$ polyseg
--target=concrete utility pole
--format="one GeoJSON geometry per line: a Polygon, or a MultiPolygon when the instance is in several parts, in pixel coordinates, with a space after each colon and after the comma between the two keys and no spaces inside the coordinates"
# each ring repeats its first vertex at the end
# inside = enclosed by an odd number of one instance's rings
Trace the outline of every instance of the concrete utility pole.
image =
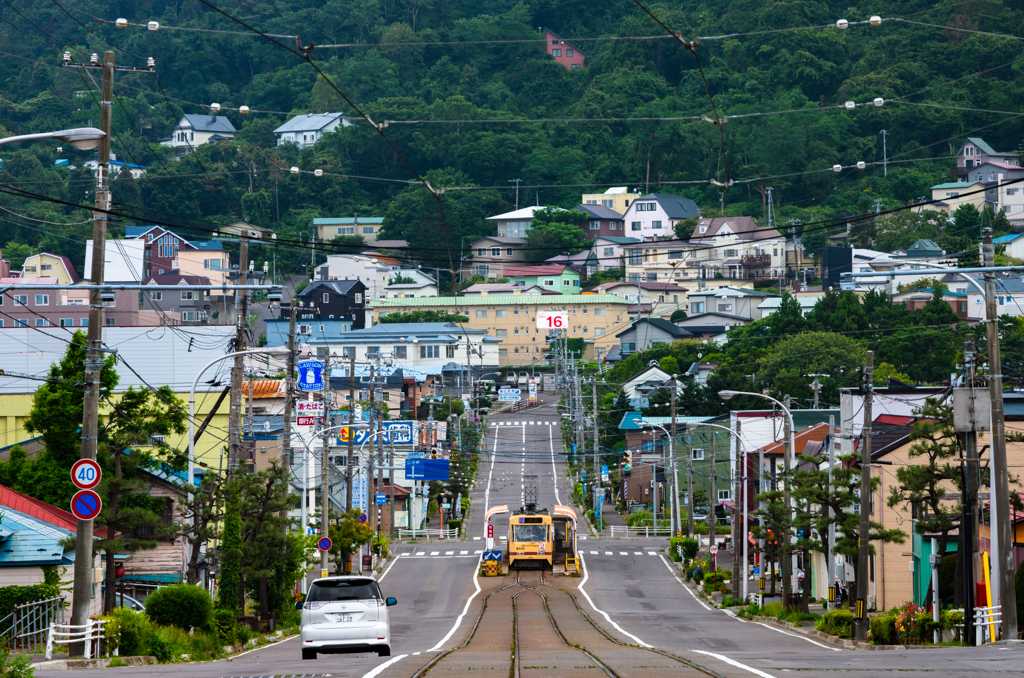
{"type": "MultiPolygon", "coordinates": [[[[1011,534],[1007,459],[1002,384],[1002,375],[995,279],[995,272],[986,272],[984,276],[986,296],[986,333],[989,356],[989,383],[992,427],[991,438],[991,469],[992,509],[991,550],[993,554],[993,588],[998,584],[997,596],[1002,609],[1002,639],[1016,641],[1018,630],[1013,549],[1013,538],[1011,534]]],[[[981,259],[982,266],[990,268],[994,266],[993,228],[987,226],[982,229],[981,259]]]]}
{"type": "Polygon", "coordinates": [[[355,394],[355,351],[354,346],[349,355],[349,373],[350,381],[349,385],[348,432],[347,459],[345,472],[346,486],[346,511],[351,512],[353,505],[353,486],[354,444],[354,422],[355,394]]]}
{"type": "Polygon", "coordinates": [[[689,431],[686,435],[687,461],[687,534],[688,538],[693,538],[695,533],[694,524],[693,480],[693,472],[692,463],[693,455],[689,431]]]}
{"type": "MultiPolygon", "coordinates": [[[[93,213],[93,251],[91,281],[95,286],[104,282],[105,247],[108,214],[111,203],[108,185],[110,156],[111,108],[113,97],[114,51],[104,52],[102,76],[102,95],[100,105],[100,129],[105,133],[98,146],[97,179],[94,202],[96,209],[93,213]]],[[[103,306],[100,289],[94,287],[89,294],[89,317],[84,374],[85,382],[80,459],[96,459],[97,453],[101,370],[104,362],[102,348],[103,306]]],[[[93,520],[78,520],[76,527],[76,557],[74,565],[74,590],[71,625],[84,625],[88,623],[89,610],[93,587],[93,520]]],[[[77,642],[70,645],[70,657],[84,655],[84,642],[77,642]]]]}
{"type": "Polygon", "coordinates": [[[516,188],[515,189],[515,207],[518,211],[519,197],[519,186],[522,180],[517,178],[517,179],[508,180],[509,183],[515,183],[516,188]]]}
{"type": "Polygon", "coordinates": [[[883,138],[883,160],[884,176],[887,176],[887,137],[889,134],[887,130],[883,129],[880,133],[883,138]]]}
{"type": "MultiPolygon", "coordinates": [[[[741,500],[745,506],[746,500],[743,482],[746,470],[745,457],[740,428],[740,423],[737,419],[736,436],[734,437],[737,453],[735,457],[733,483],[733,503],[734,501],[732,528],[733,560],[732,577],[733,597],[739,592],[740,581],[746,582],[746,567],[745,549],[741,548],[746,544],[745,526],[746,522],[746,511],[741,512],[741,500]],[[743,522],[739,519],[743,515],[743,522]],[[741,570],[741,561],[744,566],[741,570]]],[[[746,591],[743,591],[743,599],[746,600],[746,591]]]]}
{"type": "MultiPolygon", "coordinates": [[[[374,458],[374,441],[370,441],[370,446],[367,456],[367,463],[366,490],[367,504],[366,513],[369,525],[376,531],[377,509],[375,501],[373,464],[374,458]]],[[[367,434],[372,434],[379,420],[377,413],[375,394],[375,381],[376,375],[375,366],[372,362],[369,367],[370,380],[369,386],[370,427],[367,434]]]]}
{"type": "MultiPolygon", "coordinates": [[[[676,535],[679,529],[680,531],[678,503],[678,475],[676,467],[675,453],[670,460],[673,475],[672,486],[673,497],[672,508],[673,514],[670,523],[670,528],[672,535],[676,535]]],[[[675,440],[677,431],[676,428],[676,381],[677,375],[672,373],[670,384],[670,437],[675,440]]]]}
{"type": "MultiPolygon", "coordinates": [[[[789,415],[785,417],[784,434],[785,445],[784,464],[785,481],[783,486],[784,492],[784,502],[793,517],[793,504],[790,491],[791,482],[792,460],[795,451],[792,439],[793,433],[789,415]]],[[[793,591],[793,561],[796,555],[794,550],[792,558],[781,558],[782,582],[783,600],[786,610],[790,610],[790,595],[793,591]]],[[[789,395],[784,395],[783,404],[787,412],[791,412],[789,395]]],[[[782,535],[778,535],[777,540],[781,545],[782,535]]],[[[794,541],[791,535],[790,542],[794,541]]]]}
{"type": "MultiPolygon", "coordinates": [[[[836,567],[834,553],[836,533],[834,521],[835,514],[834,510],[830,505],[829,510],[829,528],[828,532],[826,554],[828,574],[828,586],[833,588],[836,580],[836,567]]],[[[834,454],[835,446],[834,432],[835,428],[835,416],[829,415],[829,431],[826,439],[828,448],[828,472],[829,496],[833,496],[834,492],[833,481],[833,471],[835,460],[834,454]]],[[[828,602],[828,608],[834,610],[838,601],[828,602]]]]}
{"type": "Polygon", "coordinates": [[[593,438],[594,462],[593,468],[595,476],[595,510],[599,506],[597,498],[597,494],[598,488],[601,488],[600,461],[599,423],[598,418],[597,383],[596,378],[592,383],[592,394],[593,416],[594,427],[593,438]]]}
{"type": "MultiPolygon", "coordinates": [[[[977,605],[984,605],[984,601],[975,600],[976,582],[983,581],[981,564],[980,547],[978,541],[981,514],[979,497],[980,481],[980,465],[977,422],[972,399],[970,406],[970,431],[966,433],[966,463],[962,471],[964,475],[961,523],[959,534],[959,552],[965,555],[961,561],[964,598],[964,610],[971,610],[977,605]]],[[[969,388],[976,386],[976,360],[975,335],[969,334],[965,336],[964,359],[966,376],[965,385],[969,388]]],[[[973,644],[974,634],[973,615],[964,614],[964,637],[968,643],[973,644]]]]}
{"type": "MultiPolygon", "coordinates": [[[[236,355],[233,360],[229,420],[229,439],[228,472],[230,474],[241,458],[241,402],[244,362],[244,355],[236,355]]],[[[245,331],[248,295],[244,289],[235,289],[236,322],[235,351],[245,350],[245,331]]],[[[246,286],[247,280],[248,240],[243,237],[240,242],[239,286],[246,286]]]]}
{"type": "Polygon", "coordinates": [[[855,639],[859,641],[865,641],[869,626],[867,614],[867,603],[869,556],[869,531],[871,464],[873,385],[873,351],[867,351],[865,358],[864,385],[865,397],[862,436],[861,474],[858,563],[856,577],[856,607],[853,627],[855,639]]]}
{"type": "MultiPolygon", "coordinates": [[[[321,507],[320,538],[329,537],[329,513],[330,503],[328,475],[329,467],[329,457],[331,436],[323,432],[321,443],[321,484],[321,507]]],[[[325,388],[323,399],[325,409],[322,426],[325,432],[330,427],[330,419],[332,400],[332,395],[330,386],[331,358],[330,350],[328,347],[325,362],[323,377],[325,388]]],[[[328,577],[328,559],[329,553],[321,550],[321,577],[328,577]]]]}
{"type": "MultiPolygon", "coordinates": [[[[291,422],[293,415],[293,381],[295,370],[295,359],[296,319],[297,315],[296,306],[293,299],[290,307],[289,316],[288,355],[286,363],[284,416],[282,441],[283,445],[282,456],[282,466],[286,470],[286,478],[287,486],[291,488],[290,479],[292,462],[291,453],[291,422]]],[[[287,520],[289,512],[288,508],[282,508],[279,514],[280,518],[287,520]]],[[[288,530],[287,523],[283,529],[286,534],[288,530]]],[[[300,529],[304,533],[305,525],[300,529]]]]}
{"type": "MultiPolygon", "coordinates": [[[[712,431],[711,435],[710,456],[709,485],[709,512],[708,516],[709,536],[709,546],[715,545],[717,515],[716,510],[717,502],[716,479],[716,432],[712,431]]],[[[715,563],[714,558],[711,563],[715,563]]],[[[717,568],[712,567],[713,570],[717,568]]]]}

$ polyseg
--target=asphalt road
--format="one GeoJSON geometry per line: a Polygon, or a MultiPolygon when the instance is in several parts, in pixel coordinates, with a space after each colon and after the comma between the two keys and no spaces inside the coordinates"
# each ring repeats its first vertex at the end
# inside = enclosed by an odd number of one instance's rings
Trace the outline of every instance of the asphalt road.
{"type": "MultiPolygon", "coordinates": [[[[506,503],[513,509],[521,504],[530,476],[536,476],[537,502],[543,507],[569,502],[569,485],[561,459],[558,411],[548,405],[515,414],[491,416],[485,441],[488,453],[481,460],[466,542],[405,544],[396,549],[398,555],[380,579],[384,595],[398,597],[398,605],[392,608],[392,658],[380,658],[374,655],[324,655],[314,661],[301,661],[297,638],[217,662],[116,669],[102,673],[129,677],[178,676],[185,672],[192,678],[237,678],[259,676],[321,675],[384,678],[411,676],[440,652],[465,644],[484,607],[484,599],[506,586],[515,585],[514,578],[476,578],[478,552],[483,549],[485,508],[506,503]]],[[[1024,646],[999,646],[875,652],[836,650],[795,634],[737,619],[698,601],[680,582],[664,554],[665,540],[604,540],[589,536],[579,542],[585,570],[582,578],[552,577],[551,582],[574,593],[582,609],[612,637],[630,645],[649,645],[675,654],[717,676],[779,678],[793,671],[812,678],[849,674],[859,678],[890,677],[895,673],[925,673],[939,678],[1024,673],[1024,646]]],[[[481,634],[467,648],[485,649],[478,659],[486,664],[488,651],[507,663],[507,643],[500,639],[490,651],[481,634]]],[[[65,671],[36,671],[39,678],[67,676],[65,671]]],[[[663,665],[663,659],[652,653],[652,667],[663,665]]],[[[500,540],[508,531],[499,527],[494,534],[500,540]]],[[[569,619],[571,610],[558,613],[569,619]]]]}

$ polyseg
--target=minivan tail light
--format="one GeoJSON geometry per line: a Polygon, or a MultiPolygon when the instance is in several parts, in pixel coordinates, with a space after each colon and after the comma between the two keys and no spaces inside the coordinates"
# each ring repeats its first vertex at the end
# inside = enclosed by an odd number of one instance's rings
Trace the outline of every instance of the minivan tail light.
{"type": "Polygon", "coordinates": [[[303,604],[303,608],[309,610],[315,610],[325,605],[331,601],[308,601],[303,604]]]}
{"type": "Polygon", "coordinates": [[[374,606],[380,607],[385,605],[385,601],[382,599],[364,599],[359,601],[360,603],[372,608],[374,606]]]}

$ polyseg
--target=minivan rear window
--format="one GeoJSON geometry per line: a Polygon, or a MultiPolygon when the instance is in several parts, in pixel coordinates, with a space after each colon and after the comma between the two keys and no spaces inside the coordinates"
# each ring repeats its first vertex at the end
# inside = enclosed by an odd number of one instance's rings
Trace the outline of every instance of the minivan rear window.
{"type": "Polygon", "coordinates": [[[330,580],[313,582],[306,601],[328,601],[374,599],[380,599],[381,595],[376,581],[369,579],[355,579],[351,580],[330,580]]]}

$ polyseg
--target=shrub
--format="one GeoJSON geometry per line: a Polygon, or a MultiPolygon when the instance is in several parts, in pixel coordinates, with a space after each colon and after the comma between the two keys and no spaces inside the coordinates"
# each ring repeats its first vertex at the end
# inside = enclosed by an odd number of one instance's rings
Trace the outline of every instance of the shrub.
{"type": "Polygon", "coordinates": [[[826,613],[815,625],[817,630],[844,638],[851,638],[854,615],[849,609],[841,608],[837,608],[826,613]]]}
{"type": "Polygon", "coordinates": [[[217,634],[212,632],[198,631],[189,632],[175,626],[156,627],[155,635],[158,639],[157,644],[166,655],[170,657],[170,661],[175,661],[187,654],[191,660],[215,659],[223,652],[218,642],[217,634]]]}
{"type": "Polygon", "coordinates": [[[179,584],[159,588],[145,599],[146,612],[154,623],[166,626],[175,626],[187,630],[191,628],[206,630],[211,629],[213,607],[210,595],[202,587],[186,584],[179,584]]]}
{"type": "Polygon", "coordinates": [[[149,652],[156,657],[157,661],[161,663],[167,663],[175,659],[167,642],[157,634],[153,634],[149,639],[149,652]]]}
{"type": "Polygon", "coordinates": [[[214,611],[213,622],[218,638],[218,642],[222,645],[234,645],[237,641],[236,626],[237,628],[236,614],[233,610],[223,609],[218,609],[214,611]]]}
{"type": "Polygon", "coordinates": [[[896,639],[895,616],[874,617],[870,618],[870,629],[873,643],[877,645],[892,645],[896,644],[896,639]]]}
{"type": "Polygon", "coordinates": [[[150,620],[146,615],[127,608],[116,608],[108,615],[115,620],[117,629],[116,646],[119,650],[119,654],[123,656],[130,656],[139,655],[143,653],[153,632],[150,620]]]}
{"type": "Polygon", "coordinates": [[[671,541],[671,548],[674,553],[677,545],[681,547],[683,551],[683,557],[687,560],[692,560],[697,554],[700,546],[698,540],[693,538],[684,537],[682,538],[673,538],[671,541]]]}
{"type": "Polygon", "coordinates": [[[770,602],[762,608],[761,616],[780,618],[785,614],[785,605],[781,602],[770,602]]]}
{"type": "MultiPolygon", "coordinates": [[[[458,529],[461,536],[463,521],[460,519],[453,519],[448,521],[448,525],[449,529],[458,529]]],[[[375,544],[375,551],[376,549],[376,542],[375,544]]]]}

